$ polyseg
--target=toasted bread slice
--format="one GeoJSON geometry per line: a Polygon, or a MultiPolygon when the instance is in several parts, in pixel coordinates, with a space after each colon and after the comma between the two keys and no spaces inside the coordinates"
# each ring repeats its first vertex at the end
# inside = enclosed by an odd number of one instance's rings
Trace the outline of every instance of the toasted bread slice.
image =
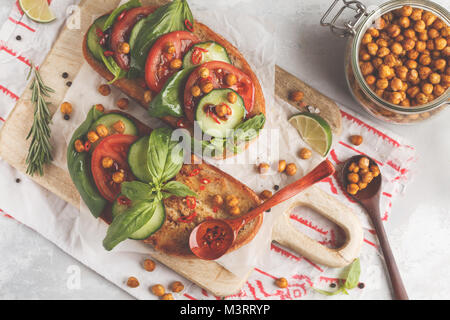
{"type": "MultiPolygon", "coordinates": [[[[254,84],[255,88],[255,96],[254,107],[247,117],[250,118],[261,113],[265,114],[265,101],[262,89],[258,79],[248,63],[238,49],[231,44],[223,37],[213,31],[205,25],[195,20],[195,28],[194,33],[198,36],[201,41],[215,41],[224,47],[227,51],[233,65],[241,70],[250,77],[254,84]]],[[[131,79],[123,78],[116,81],[112,84],[136,101],[144,108],[148,110],[148,103],[146,103],[144,96],[147,89],[142,87],[143,79],[131,79]]],[[[83,43],[83,53],[86,60],[90,66],[106,80],[111,81],[114,77],[102,63],[94,58],[87,47],[86,34],[83,43]]],[[[175,129],[177,126],[178,118],[170,116],[160,118],[175,129]]],[[[235,155],[230,152],[224,152],[223,155],[216,156],[216,158],[225,158],[235,155]]],[[[193,134],[193,129],[192,124],[188,124],[187,129],[193,134]]],[[[247,148],[251,141],[245,144],[244,149],[247,148]]]]}
{"type": "MultiPolygon", "coordinates": [[[[195,257],[190,250],[189,245],[190,232],[200,223],[210,218],[227,219],[238,217],[230,214],[226,204],[218,206],[213,203],[213,196],[220,195],[224,201],[228,195],[234,195],[239,201],[238,206],[242,215],[259,205],[261,201],[257,194],[248,187],[228,174],[192,155],[190,164],[184,164],[174,179],[189,186],[198,195],[195,210],[197,216],[190,222],[180,222],[180,217],[192,215],[192,210],[188,208],[185,198],[173,196],[164,200],[166,216],[163,226],[155,233],[143,241],[151,245],[157,250],[172,255],[188,257],[195,257]]],[[[235,242],[230,251],[237,249],[251,241],[259,230],[263,221],[263,216],[261,215],[245,225],[239,232],[235,242]]],[[[132,120],[136,125],[141,136],[151,134],[151,128],[129,115],[120,111],[115,110],[109,112],[122,114],[132,120]]],[[[101,217],[107,222],[111,223],[111,206],[106,207],[101,217]]]]}

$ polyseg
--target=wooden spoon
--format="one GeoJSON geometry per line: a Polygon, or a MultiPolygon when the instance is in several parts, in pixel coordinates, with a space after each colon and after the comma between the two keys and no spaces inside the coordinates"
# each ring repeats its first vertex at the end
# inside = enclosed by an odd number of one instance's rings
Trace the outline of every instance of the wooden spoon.
{"type": "Polygon", "coordinates": [[[365,157],[370,160],[370,165],[376,164],[374,160],[366,156],[359,155],[352,157],[345,162],[342,173],[342,179],[343,185],[347,193],[364,207],[368,214],[375,228],[384,257],[393,288],[395,300],[408,300],[407,292],[404,286],[390,246],[388,240],[381,218],[379,205],[380,201],[382,179],[381,174],[376,177],[369,183],[365,189],[360,190],[354,195],[348,193],[347,186],[349,183],[347,179],[348,169],[352,162],[357,164],[361,158],[365,157]]]}
{"type": "Polygon", "coordinates": [[[226,253],[233,244],[240,229],[249,222],[265,211],[294,196],[309,187],[334,173],[335,169],[330,161],[325,160],[309,173],[300,179],[282,189],[266,201],[244,215],[234,219],[213,219],[202,222],[193,229],[190,235],[189,243],[191,251],[198,257],[205,260],[213,260],[217,259],[226,253]]]}

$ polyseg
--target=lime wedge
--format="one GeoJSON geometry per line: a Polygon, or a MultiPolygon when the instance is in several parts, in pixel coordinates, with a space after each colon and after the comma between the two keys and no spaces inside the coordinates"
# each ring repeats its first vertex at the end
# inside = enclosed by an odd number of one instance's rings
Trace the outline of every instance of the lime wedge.
{"type": "Polygon", "coordinates": [[[57,18],[50,9],[47,0],[18,0],[21,8],[29,18],[35,21],[43,23],[47,23],[52,21],[57,18]]]}
{"type": "Polygon", "coordinates": [[[322,157],[326,156],[330,149],[332,144],[332,133],[331,129],[329,125],[324,119],[319,116],[315,114],[307,113],[301,113],[290,118],[289,123],[296,128],[303,140],[315,151],[319,153],[322,157]]]}

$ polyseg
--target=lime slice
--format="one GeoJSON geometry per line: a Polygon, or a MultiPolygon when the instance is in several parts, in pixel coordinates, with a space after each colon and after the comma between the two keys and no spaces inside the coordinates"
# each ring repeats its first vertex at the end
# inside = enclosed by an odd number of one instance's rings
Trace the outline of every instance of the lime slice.
{"type": "Polygon", "coordinates": [[[315,151],[319,153],[322,157],[326,156],[330,149],[332,144],[332,133],[331,129],[329,125],[324,119],[317,115],[309,113],[301,113],[290,118],[289,123],[295,127],[301,136],[304,141],[315,151]]]}
{"type": "Polygon", "coordinates": [[[56,17],[50,9],[47,0],[18,0],[21,8],[29,18],[33,20],[38,22],[45,23],[53,21],[56,17]]]}

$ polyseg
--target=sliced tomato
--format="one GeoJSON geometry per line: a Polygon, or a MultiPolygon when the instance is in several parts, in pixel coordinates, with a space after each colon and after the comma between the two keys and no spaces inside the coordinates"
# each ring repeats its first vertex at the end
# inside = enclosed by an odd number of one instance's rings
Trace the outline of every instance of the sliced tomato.
{"type": "Polygon", "coordinates": [[[198,66],[190,75],[186,83],[184,94],[184,109],[187,119],[192,122],[194,121],[194,115],[196,106],[201,96],[197,98],[192,96],[192,87],[197,86],[201,87],[201,82],[206,80],[200,77],[199,72],[201,68],[208,68],[210,76],[206,81],[210,81],[215,89],[222,88],[230,88],[236,91],[243,98],[246,109],[248,113],[252,110],[254,105],[255,87],[250,77],[239,69],[228,63],[219,61],[210,61],[198,66]],[[233,86],[228,86],[225,81],[225,77],[229,74],[235,74],[237,81],[233,86]]]}
{"type": "Polygon", "coordinates": [[[110,43],[111,50],[114,52],[114,59],[121,69],[128,71],[130,67],[130,59],[128,54],[120,53],[119,47],[121,43],[128,42],[129,37],[132,29],[138,21],[147,16],[155,11],[157,7],[148,6],[144,7],[139,7],[131,9],[125,12],[123,16],[117,19],[112,28],[110,43]]]}
{"type": "Polygon", "coordinates": [[[129,148],[138,138],[137,136],[120,134],[114,134],[103,139],[94,150],[91,161],[91,169],[94,180],[97,187],[102,196],[108,201],[113,202],[121,192],[121,185],[113,182],[112,176],[115,171],[122,169],[125,175],[125,181],[130,181],[134,180],[134,176],[132,174],[127,161],[127,157],[129,148]],[[111,157],[115,163],[114,167],[106,169],[102,165],[102,159],[105,157],[111,157]]]}
{"type": "Polygon", "coordinates": [[[198,37],[192,33],[187,31],[175,31],[161,36],[153,45],[148,55],[145,70],[145,76],[148,87],[155,92],[159,92],[163,87],[168,78],[177,71],[170,68],[170,62],[175,59],[181,59],[190,48],[194,44],[200,41],[198,37]],[[167,48],[172,45],[176,48],[174,52],[170,54],[167,52],[167,48]]]}

